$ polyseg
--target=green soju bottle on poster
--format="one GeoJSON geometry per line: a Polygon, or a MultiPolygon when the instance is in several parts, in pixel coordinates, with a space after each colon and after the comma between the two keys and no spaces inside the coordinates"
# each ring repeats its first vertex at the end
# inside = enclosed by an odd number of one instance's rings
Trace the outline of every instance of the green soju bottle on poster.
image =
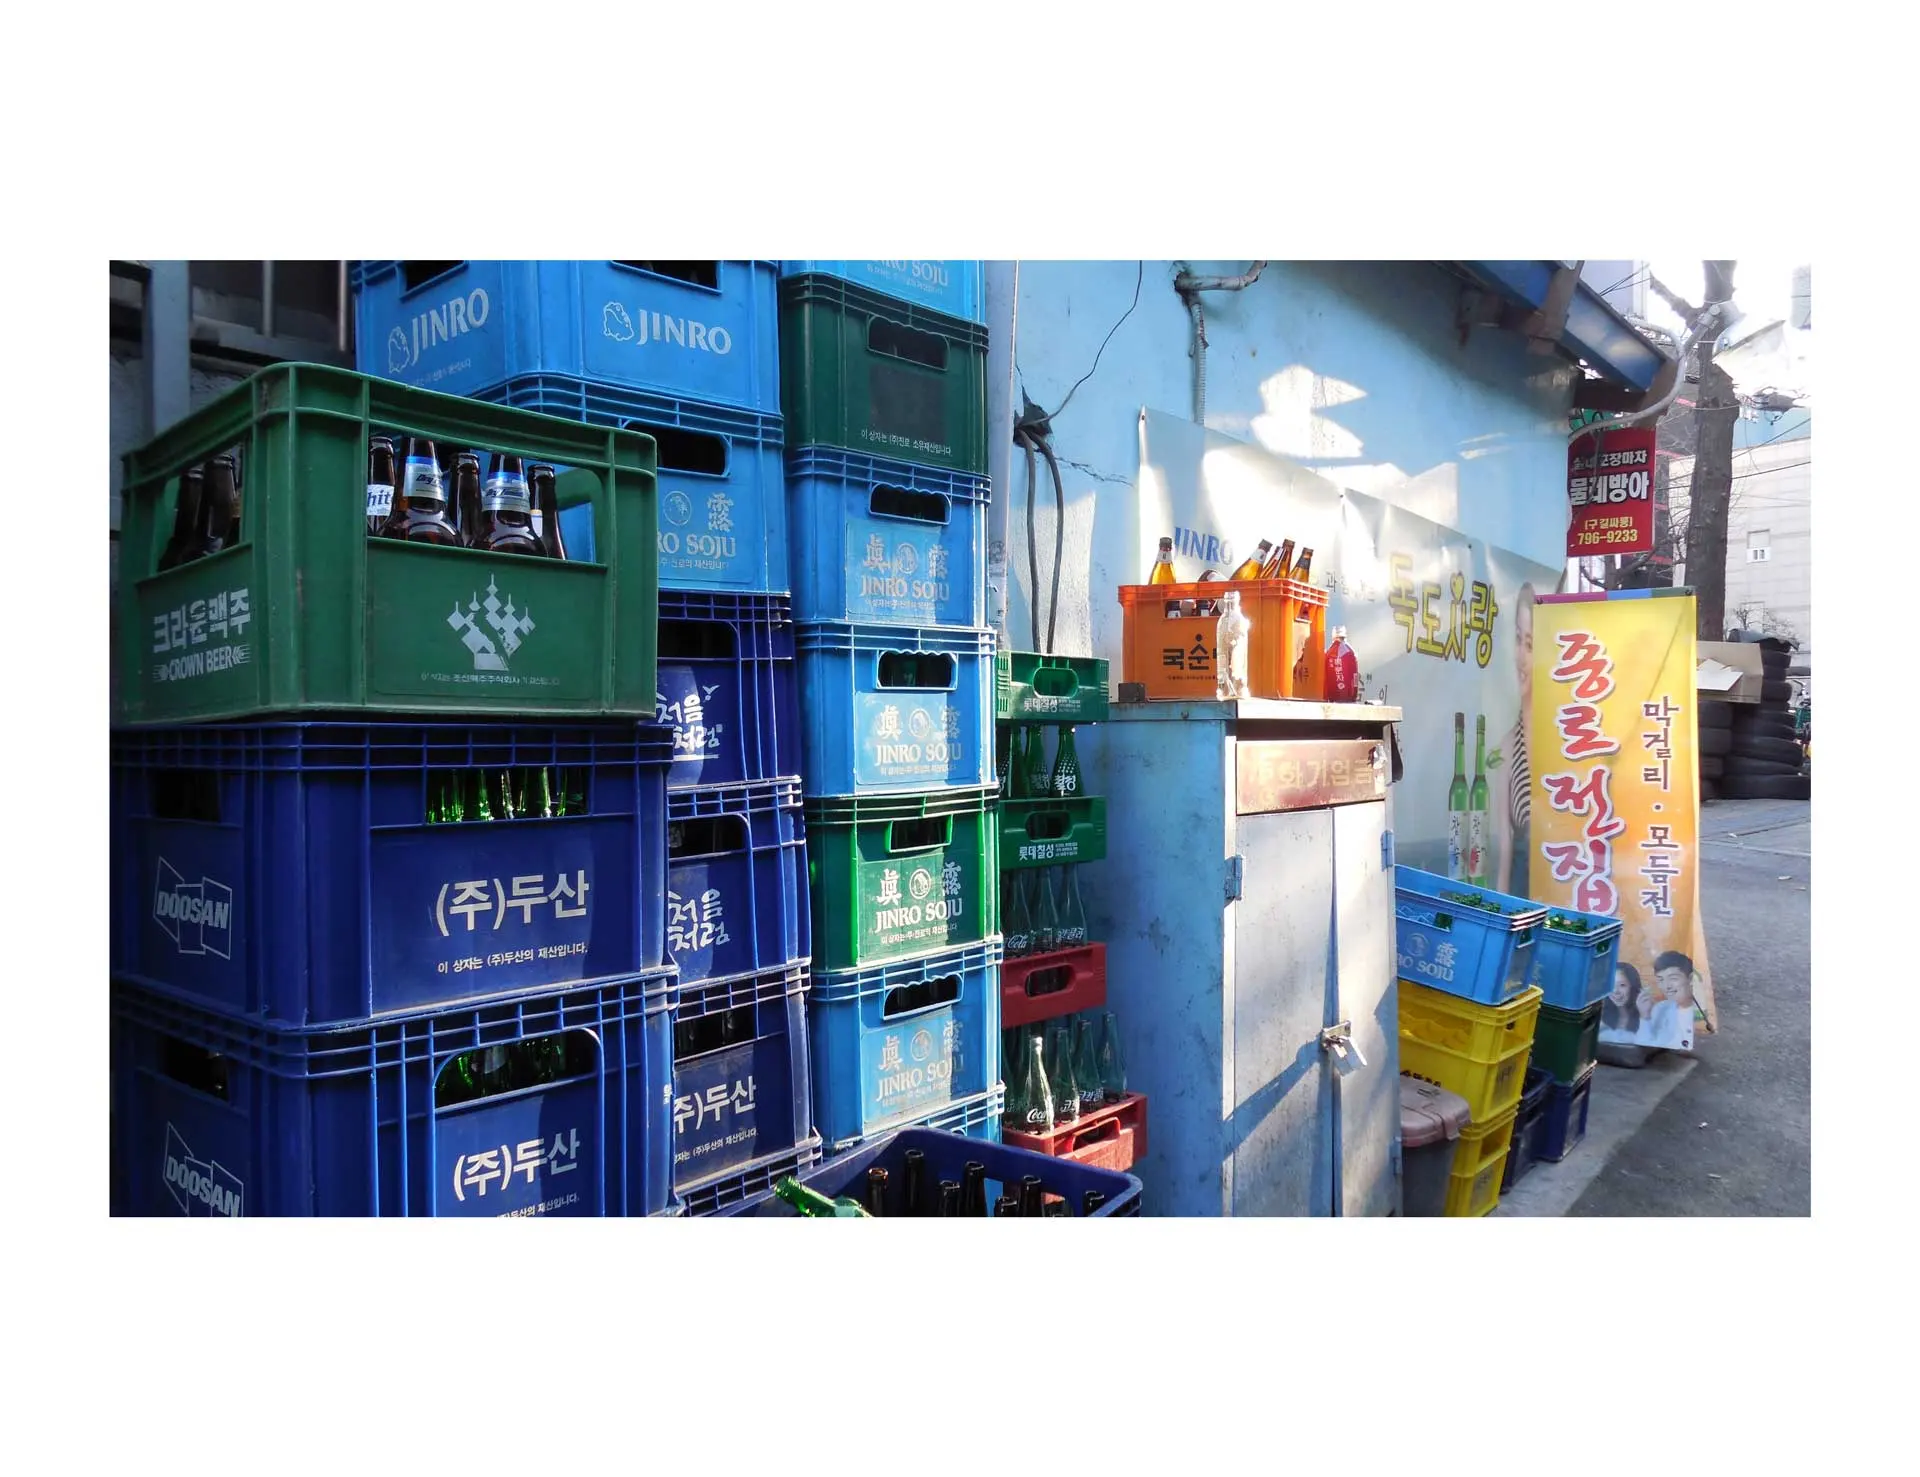
{"type": "Polygon", "coordinates": [[[1454,717],[1455,741],[1455,766],[1449,793],[1449,825],[1447,874],[1450,880],[1462,880],[1464,876],[1466,839],[1468,824],[1469,791],[1464,768],[1464,714],[1457,711],[1454,717]]]}
{"type": "Polygon", "coordinates": [[[1476,886],[1487,886],[1490,882],[1490,864],[1487,845],[1489,791],[1485,773],[1486,733],[1486,719],[1483,713],[1476,718],[1476,754],[1474,776],[1469,794],[1468,817],[1468,837],[1466,871],[1469,882],[1476,886]]]}

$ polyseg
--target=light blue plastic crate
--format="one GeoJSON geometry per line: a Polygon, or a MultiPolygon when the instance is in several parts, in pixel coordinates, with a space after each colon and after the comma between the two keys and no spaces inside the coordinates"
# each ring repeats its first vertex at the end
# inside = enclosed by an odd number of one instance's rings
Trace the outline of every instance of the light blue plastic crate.
{"type": "Polygon", "coordinates": [[[1543,905],[1402,865],[1396,867],[1397,976],[1481,1004],[1499,1004],[1527,988],[1534,949],[1548,910],[1543,905]],[[1476,907],[1448,895],[1475,895],[1493,906],[1476,907]]]}
{"type": "Polygon", "coordinates": [[[817,622],[797,627],[798,670],[805,741],[802,774],[807,795],[829,797],[915,793],[994,786],[992,730],[995,635],[991,630],[931,629],[817,622]]]}
{"type": "MultiPolygon", "coordinates": [[[[745,593],[784,592],[789,588],[787,508],[783,487],[783,424],[778,415],[737,410],[590,382],[573,376],[544,374],[521,376],[476,390],[474,398],[582,422],[637,430],[654,438],[658,462],[659,564],[661,588],[745,593]]],[[[561,527],[569,559],[595,560],[592,504],[583,503],[562,509],[561,527]]]]}
{"type": "Polygon", "coordinates": [[[1546,918],[1576,919],[1587,923],[1588,932],[1572,934],[1543,925],[1536,934],[1527,984],[1542,988],[1544,1004],[1566,1011],[1580,1011],[1608,995],[1618,957],[1617,943],[1624,925],[1619,919],[1550,906],[1546,918]]]}
{"type": "Polygon", "coordinates": [[[975,261],[869,261],[782,261],[781,276],[818,273],[842,279],[970,322],[985,323],[982,263],[975,261]]]}
{"type": "Polygon", "coordinates": [[[793,543],[792,573],[796,620],[916,626],[985,627],[986,510],[991,488],[985,476],[920,466],[827,447],[808,446],[789,453],[786,476],[793,543]]]}
{"type": "Polygon", "coordinates": [[[354,273],[358,370],[446,393],[467,395],[519,375],[554,372],[678,397],[778,413],[777,264],[759,261],[681,262],[537,261],[359,262],[354,273]]]}
{"type": "Polygon", "coordinates": [[[999,982],[1003,943],[997,935],[981,944],[859,970],[817,973],[809,1011],[815,1097],[815,1122],[831,1155],[873,1133],[912,1122],[926,1123],[1001,1084],[999,982]]]}

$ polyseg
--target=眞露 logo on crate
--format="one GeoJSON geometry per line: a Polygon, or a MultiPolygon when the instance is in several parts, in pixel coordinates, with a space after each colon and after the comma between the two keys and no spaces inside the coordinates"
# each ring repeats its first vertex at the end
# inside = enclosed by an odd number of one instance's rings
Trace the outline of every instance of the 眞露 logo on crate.
{"type": "Polygon", "coordinates": [[[241,1217],[244,1212],[244,1183],[215,1161],[198,1159],[170,1121],[166,1127],[162,1169],[163,1181],[168,1193],[183,1215],[241,1217]]]}
{"type": "Polygon", "coordinates": [[[231,961],[234,897],[232,888],[205,875],[191,881],[162,856],[158,858],[152,917],[182,955],[213,955],[231,961]]]}

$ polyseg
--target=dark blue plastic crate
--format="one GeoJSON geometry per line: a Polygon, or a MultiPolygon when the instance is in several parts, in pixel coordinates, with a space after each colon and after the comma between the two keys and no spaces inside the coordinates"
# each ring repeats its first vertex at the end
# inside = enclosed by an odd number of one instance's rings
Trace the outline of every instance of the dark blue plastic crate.
{"type": "Polygon", "coordinates": [[[1623,928],[1622,920],[1558,907],[1547,907],[1546,921],[1536,933],[1527,983],[1543,990],[1543,1003],[1557,1009],[1578,1012],[1603,999],[1612,988],[1618,941],[1623,928]],[[1573,933],[1547,926],[1555,918],[1580,920],[1587,925],[1587,933],[1573,933]]]}
{"type": "MultiPolygon", "coordinates": [[[[788,511],[783,488],[783,423],[778,415],[725,408],[552,374],[522,376],[474,391],[475,398],[574,420],[634,430],[651,436],[657,445],[659,508],[659,582],[663,588],[785,593],[789,588],[788,511]]],[[[595,559],[592,505],[584,503],[563,509],[561,527],[570,559],[595,559]]]]}
{"type": "Polygon", "coordinates": [[[670,968],[618,982],[435,1014],[388,1018],[347,1030],[288,1032],[254,1026],[118,981],[111,988],[115,1120],[111,1125],[113,1214],[140,1215],[359,1216],[645,1215],[671,1213],[671,1020],[678,990],[670,968]],[[566,1032],[566,1077],[444,1107],[436,1101],[441,1077],[463,1053],[566,1032]]]}
{"type": "Polygon", "coordinates": [[[873,1134],[929,1115],[986,1092],[1000,1083],[999,986],[1002,945],[997,935],[981,944],[857,970],[819,972],[815,977],[810,1016],[816,1120],[830,1153],[873,1134]]]}
{"type": "Polygon", "coordinates": [[[823,1156],[822,1142],[817,1132],[806,1142],[783,1154],[771,1155],[693,1187],[678,1197],[686,1215],[706,1217],[746,1213],[745,1207],[770,1193],[781,1178],[799,1173],[820,1163],[823,1156]]]}
{"type": "Polygon", "coordinates": [[[777,269],[773,262],[464,261],[460,262],[360,262],[354,274],[358,371],[450,394],[466,395],[516,376],[552,372],[674,396],[762,411],[779,411],[777,269]]]}
{"type": "Polygon", "coordinates": [[[751,783],[800,776],[802,759],[794,628],[787,597],[662,591],[655,720],[672,728],[673,760],[667,781],[670,790],[751,783]]]}
{"type": "Polygon", "coordinates": [[[1505,1194],[1525,1177],[1534,1162],[1535,1141],[1540,1120],[1544,1113],[1552,1081],[1551,1076],[1544,1071],[1529,1068],[1526,1074],[1502,1178],[1501,1193],[1505,1194]]]}
{"type": "Polygon", "coordinates": [[[1537,1161],[1558,1162],[1565,1159],[1580,1143],[1586,1132],[1594,1066],[1590,1064],[1570,1086],[1556,1082],[1550,1086],[1544,1107],[1535,1123],[1531,1156],[1537,1161]]]}
{"type": "Polygon", "coordinates": [[[799,627],[797,646],[807,734],[802,775],[809,796],[844,797],[870,794],[905,794],[994,786],[992,737],[995,634],[990,630],[936,629],[821,623],[799,627]]]}
{"type": "Polygon", "coordinates": [[[458,1002],[628,976],[659,966],[665,959],[666,792],[671,736],[657,726],[627,722],[553,727],[376,722],[245,724],[114,732],[111,747],[112,922],[110,956],[113,973],[244,1018],[298,1027],[449,1006],[458,1002]],[[586,811],[562,817],[437,824],[426,821],[433,790],[444,774],[526,768],[581,777],[586,811]]]}
{"type": "MultiPolygon", "coordinates": [[[[888,1170],[886,1214],[904,1216],[905,1152],[915,1148],[923,1154],[923,1182],[933,1194],[941,1180],[963,1181],[965,1165],[974,1160],[984,1167],[989,1210],[1001,1194],[1018,1194],[1021,1180],[1028,1175],[1040,1179],[1043,1196],[1065,1198],[1074,1216],[1081,1216],[1085,1193],[1095,1190],[1108,1198],[1094,1213],[1095,1217],[1138,1216],[1142,1181],[1133,1174],[1092,1167],[1076,1161],[928,1128],[910,1127],[880,1137],[851,1153],[839,1155],[798,1176],[807,1187],[828,1196],[865,1200],[868,1169],[878,1167],[888,1170]]],[[[738,1214],[794,1216],[797,1212],[769,1195],[739,1209],[738,1214]]]]}
{"type": "Polygon", "coordinates": [[[685,988],[706,980],[764,973],[807,961],[811,954],[811,920],[805,826],[798,780],[782,780],[758,784],[672,792],[668,798],[667,950],[685,988]]]}
{"type": "Polygon", "coordinates": [[[1396,948],[1398,977],[1482,1004],[1500,1004],[1527,988],[1528,973],[1547,910],[1544,905],[1402,865],[1396,867],[1396,948]],[[1475,906],[1449,894],[1478,896],[1491,906],[1475,906]]]}
{"type": "Polygon", "coordinates": [[[673,1168],[676,1193],[684,1194],[718,1179],[734,1179],[752,1162],[789,1155],[809,1143],[820,1144],[813,1128],[807,1013],[808,971],[802,964],[756,976],[713,981],[683,992],[675,1024],[673,1120],[674,1140],[673,1168]]]}
{"type": "Polygon", "coordinates": [[[909,626],[985,627],[986,518],[990,484],[984,476],[925,467],[824,447],[797,447],[788,457],[787,484],[793,539],[792,579],[795,619],[909,626]]]}
{"type": "Polygon", "coordinates": [[[872,261],[783,261],[780,265],[782,276],[816,273],[834,277],[972,322],[985,323],[982,263],[975,261],[872,261]]]}

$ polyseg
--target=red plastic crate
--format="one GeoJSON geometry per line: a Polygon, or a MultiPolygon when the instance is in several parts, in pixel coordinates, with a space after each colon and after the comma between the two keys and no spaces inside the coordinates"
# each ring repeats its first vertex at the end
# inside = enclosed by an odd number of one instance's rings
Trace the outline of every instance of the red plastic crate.
{"type": "Polygon", "coordinates": [[[1106,960],[1104,943],[1092,943],[1075,948],[1023,956],[1003,962],[1001,978],[1001,1024],[1005,1030],[1040,1021],[1104,1007],[1106,1000],[1106,960]],[[1030,993],[1030,986],[1038,987],[1043,993],[1030,993]]]}
{"type": "Polygon", "coordinates": [[[1005,1144],[1060,1158],[1067,1158],[1090,1167],[1125,1172],[1145,1155],[1147,1147],[1147,1099],[1143,1094],[1128,1094],[1119,1102],[1082,1115],[1078,1121],[1041,1135],[1021,1133],[1003,1125],[1002,1139],[1005,1144]]]}

